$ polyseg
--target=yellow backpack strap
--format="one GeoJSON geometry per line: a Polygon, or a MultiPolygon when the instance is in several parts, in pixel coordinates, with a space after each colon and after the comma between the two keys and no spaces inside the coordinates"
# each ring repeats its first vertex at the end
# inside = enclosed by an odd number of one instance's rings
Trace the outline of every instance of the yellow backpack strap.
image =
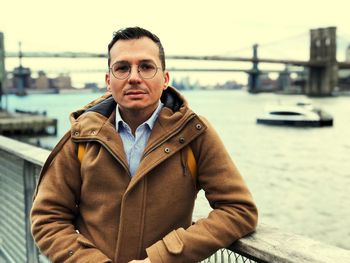
{"type": "Polygon", "coordinates": [[[195,157],[191,147],[189,146],[188,145],[187,154],[187,164],[193,180],[196,184],[197,180],[197,165],[195,157]]]}
{"type": "Polygon", "coordinates": [[[85,143],[79,143],[78,146],[78,158],[80,162],[81,163],[85,153],[85,143]]]}

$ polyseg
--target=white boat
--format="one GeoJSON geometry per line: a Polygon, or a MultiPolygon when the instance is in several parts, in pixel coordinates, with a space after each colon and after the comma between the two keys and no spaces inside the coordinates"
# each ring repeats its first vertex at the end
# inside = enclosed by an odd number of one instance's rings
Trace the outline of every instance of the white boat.
{"type": "Polygon", "coordinates": [[[295,105],[285,105],[281,104],[271,105],[267,107],[262,115],[257,118],[257,123],[261,124],[276,125],[292,126],[307,127],[314,127],[333,126],[333,117],[321,109],[312,106],[311,102],[307,101],[297,102],[295,105]]]}

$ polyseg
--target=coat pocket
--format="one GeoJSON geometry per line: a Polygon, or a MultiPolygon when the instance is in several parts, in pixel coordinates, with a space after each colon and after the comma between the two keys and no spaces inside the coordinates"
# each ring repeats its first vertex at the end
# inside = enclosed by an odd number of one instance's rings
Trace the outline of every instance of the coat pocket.
{"type": "Polygon", "coordinates": [[[178,254],[182,253],[184,246],[184,245],[180,238],[175,230],[174,230],[171,232],[163,238],[163,241],[169,253],[177,255],[178,254]]]}

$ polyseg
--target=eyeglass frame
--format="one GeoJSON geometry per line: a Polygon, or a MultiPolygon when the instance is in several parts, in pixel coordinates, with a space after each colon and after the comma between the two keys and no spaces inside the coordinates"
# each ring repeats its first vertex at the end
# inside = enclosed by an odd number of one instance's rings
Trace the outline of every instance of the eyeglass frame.
{"type": "MultiPolygon", "coordinates": [[[[153,79],[158,72],[159,69],[163,70],[162,67],[158,67],[153,61],[150,61],[146,60],[148,61],[141,61],[141,63],[137,65],[137,72],[139,76],[143,79],[153,79]],[[140,68],[139,70],[140,65],[144,62],[150,63],[154,65],[156,70],[153,76],[149,78],[144,78],[140,73],[140,68]]],[[[127,63],[129,67],[129,71],[126,77],[122,78],[115,76],[112,69],[115,64],[117,63],[124,62],[122,61],[118,61],[114,63],[113,63],[111,67],[109,67],[109,70],[116,79],[123,80],[128,79],[126,78],[130,77],[132,69],[132,65],[128,63],[127,63]]]]}

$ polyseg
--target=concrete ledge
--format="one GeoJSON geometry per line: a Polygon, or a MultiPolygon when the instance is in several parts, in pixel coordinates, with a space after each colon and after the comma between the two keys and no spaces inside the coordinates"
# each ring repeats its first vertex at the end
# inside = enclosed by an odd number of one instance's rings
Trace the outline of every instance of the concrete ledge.
{"type": "Polygon", "coordinates": [[[3,150],[30,162],[38,165],[43,166],[44,163],[50,153],[50,151],[21,142],[0,135],[0,150],[3,150]]]}
{"type": "Polygon", "coordinates": [[[284,232],[279,229],[261,224],[257,228],[256,232],[235,242],[230,248],[232,250],[241,254],[246,254],[254,257],[260,260],[268,262],[289,263],[319,263],[350,262],[350,250],[343,249],[325,244],[302,236],[284,232]]]}

